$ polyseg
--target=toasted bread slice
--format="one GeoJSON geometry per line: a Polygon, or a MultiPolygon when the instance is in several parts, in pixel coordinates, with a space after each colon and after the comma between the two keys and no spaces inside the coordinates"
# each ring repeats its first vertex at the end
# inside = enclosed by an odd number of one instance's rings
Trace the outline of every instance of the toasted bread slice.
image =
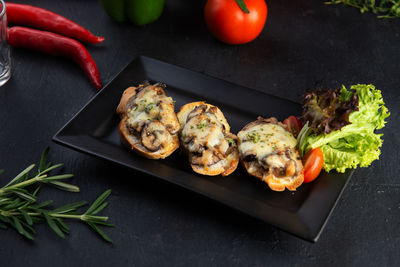
{"type": "Polygon", "coordinates": [[[302,161],[296,148],[297,141],[287,129],[285,125],[279,122],[274,118],[265,119],[260,117],[257,120],[248,124],[238,133],[240,161],[250,175],[258,178],[267,183],[272,190],[277,191],[284,191],[286,187],[288,190],[295,191],[303,182],[304,178],[302,161]]]}
{"type": "Polygon", "coordinates": [[[122,96],[119,104],[117,108],[117,113],[121,116],[121,121],[119,125],[119,132],[122,143],[140,155],[152,159],[162,159],[173,153],[179,146],[179,141],[178,134],[180,127],[179,122],[175,113],[172,98],[167,96],[164,90],[165,84],[158,83],[153,85],[147,84],[140,85],[137,87],[130,87],[125,90],[122,96]]]}
{"type": "Polygon", "coordinates": [[[237,138],[235,134],[230,133],[230,127],[223,114],[217,107],[203,102],[193,102],[183,106],[177,115],[181,126],[180,135],[181,147],[189,155],[189,161],[193,170],[200,174],[211,176],[219,175],[226,176],[232,173],[237,167],[239,160],[239,155],[237,145],[237,138]]]}

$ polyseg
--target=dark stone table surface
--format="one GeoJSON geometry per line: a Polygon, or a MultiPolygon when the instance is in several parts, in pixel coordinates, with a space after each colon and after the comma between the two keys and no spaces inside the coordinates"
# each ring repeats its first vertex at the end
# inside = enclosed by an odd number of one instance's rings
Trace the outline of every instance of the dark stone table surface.
{"type": "Polygon", "coordinates": [[[12,79],[0,89],[0,167],[6,171],[0,177],[1,185],[30,164],[38,161],[43,149],[49,145],[51,162],[65,162],[65,172],[74,173],[73,183],[82,188],[79,194],[68,193],[45,187],[41,193],[41,200],[52,199],[58,204],[81,200],[91,200],[108,188],[114,190],[104,213],[116,227],[104,229],[114,241],[113,245],[106,244],[82,223],[68,221],[72,232],[63,241],[44,224],[38,225],[35,242],[27,241],[13,230],[0,231],[0,257],[2,266],[278,266],[398,266],[400,259],[400,211],[399,152],[400,146],[398,116],[400,109],[400,19],[384,20],[348,7],[326,5],[320,0],[268,0],[269,13],[266,25],[261,35],[251,44],[230,47],[217,41],[207,32],[203,18],[204,0],[168,0],[162,18],[153,24],[143,27],[115,23],[108,18],[97,1],[46,1],[23,1],[57,12],[106,37],[106,41],[99,45],[87,45],[88,49],[98,65],[104,85],[138,55],[145,55],[254,89],[299,102],[306,89],[318,87],[332,88],[359,83],[372,83],[383,92],[384,99],[392,114],[384,131],[384,142],[381,158],[369,167],[358,169],[347,186],[318,242],[310,243],[191,192],[120,166],[76,152],[51,142],[52,137],[96,92],[80,69],[71,61],[20,49],[12,49],[12,79]]]}

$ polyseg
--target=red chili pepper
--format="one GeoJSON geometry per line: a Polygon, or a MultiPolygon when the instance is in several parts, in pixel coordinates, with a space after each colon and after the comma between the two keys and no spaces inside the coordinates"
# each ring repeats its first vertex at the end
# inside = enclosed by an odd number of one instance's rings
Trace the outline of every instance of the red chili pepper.
{"type": "Polygon", "coordinates": [[[8,36],[8,43],[12,46],[25,48],[46,53],[52,55],[67,57],[75,61],[81,67],[92,83],[97,89],[101,89],[102,85],[99,73],[96,64],[85,47],[79,42],[73,39],[49,32],[36,30],[24,27],[14,26],[16,27],[9,28],[7,32],[8,36]]]}
{"type": "Polygon", "coordinates": [[[15,24],[25,25],[49,31],[73,38],[89,43],[99,43],[104,41],[104,37],[98,37],[94,35],[86,29],[78,24],[62,16],[48,10],[33,6],[27,5],[10,3],[6,3],[6,11],[7,15],[8,23],[15,24]]]}

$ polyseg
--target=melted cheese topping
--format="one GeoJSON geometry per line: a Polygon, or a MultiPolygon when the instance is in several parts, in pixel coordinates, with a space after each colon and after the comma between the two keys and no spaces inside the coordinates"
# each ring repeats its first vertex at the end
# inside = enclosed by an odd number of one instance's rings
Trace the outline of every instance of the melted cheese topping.
{"type": "Polygon", "coordinates": [[[240,141],[239,150],[242,154],[246,154],[246,152],[250,152],[256,155],[257,159],[262,159],[266,155],[270,154],[277,150],[285,150],[288,148],[295,148],[297,143],[297,142],[293,135],[282,127],[278,125],[270,123],[265,123],[263,124],[258,124],[254,126],[249,129],[243,131],[243,130],[238,133],[238,137],[240,141]]]}
{"type": "MultiPolygon", "coordinates": [[[[189,152],[195,152],[195,149],[200,145],[204,145],[210,148],[212,148],[219,145],[225,141],[223,131],[223,127],[222,125],[213,114],[205,113],[190,119],[184,126],[182,132],[182,136],[192,136],[194,137],[193,141],[194,145],[188,146],[189,152]],[[193,149],[194,151],[190,151],[193,149]]],[[[224,145],[220,147],[225,148],[225,152],[229,146],[224,145]]]]}
{"type": "Polygon", "coordinates": [[[156,119],[161,120],[160,108],[157,104],[161,101],[167,104],[173,104],[172,98],[162,94],[158,95],[156,91],[151,89],[143,89],[143,91],[140,91],[137,96],[134,100],[134,104],[132,108],[127,110],[127,113],[129,118],[127,122],[130,125],[135,126],[139,124],[140,122],[144,122],[151,121],[156,119]]]}

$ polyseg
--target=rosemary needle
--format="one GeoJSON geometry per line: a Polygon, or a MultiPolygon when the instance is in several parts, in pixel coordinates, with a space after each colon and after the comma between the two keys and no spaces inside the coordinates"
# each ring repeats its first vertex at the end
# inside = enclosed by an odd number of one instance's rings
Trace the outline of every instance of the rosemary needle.
{"type": "MultiPolygon", "coordinates": [[[[34,175],[35,164],[30,165],[4,186],[0,188],[0,229],[8,229],[10,226],[16,229],[18,233],[33,241],[35,233],[34,224],[46,221],[50,228],[60,237],[65,238],[65,234],[69,234],[69,227],[64,223],[64,219],[73,219],[82,221],[86,223],[105,240],[112,243],[112,240],[97,226],[114,226],[111,224],[107,223],[108,217],[95,215],[105,208],[109,204],[105,201],[111,193],[111,190],[107,190],[96,199],[84,213],[78,213],[77,210],[83,206],[88,205],[86,201],[75,202],[53,209],[48,209],[53,201],[38,202],[38,194],[42,184],[47,184],[52,185],[62,190],[73,192],[79,192],[79,187],[61,181],[72,177],[73,174],[49,175],[49,172],[63,166],[63,164],[52,165],[47,162],[48,148],[46,148],[42,155],[37,172],[34,175]],[[33,191],[30,191],[26,188],[31,188],[33,185],[37,185],[33,191]]],[[[0,170],[0,175],[3,171],[4,170],[0,170]]]]}

